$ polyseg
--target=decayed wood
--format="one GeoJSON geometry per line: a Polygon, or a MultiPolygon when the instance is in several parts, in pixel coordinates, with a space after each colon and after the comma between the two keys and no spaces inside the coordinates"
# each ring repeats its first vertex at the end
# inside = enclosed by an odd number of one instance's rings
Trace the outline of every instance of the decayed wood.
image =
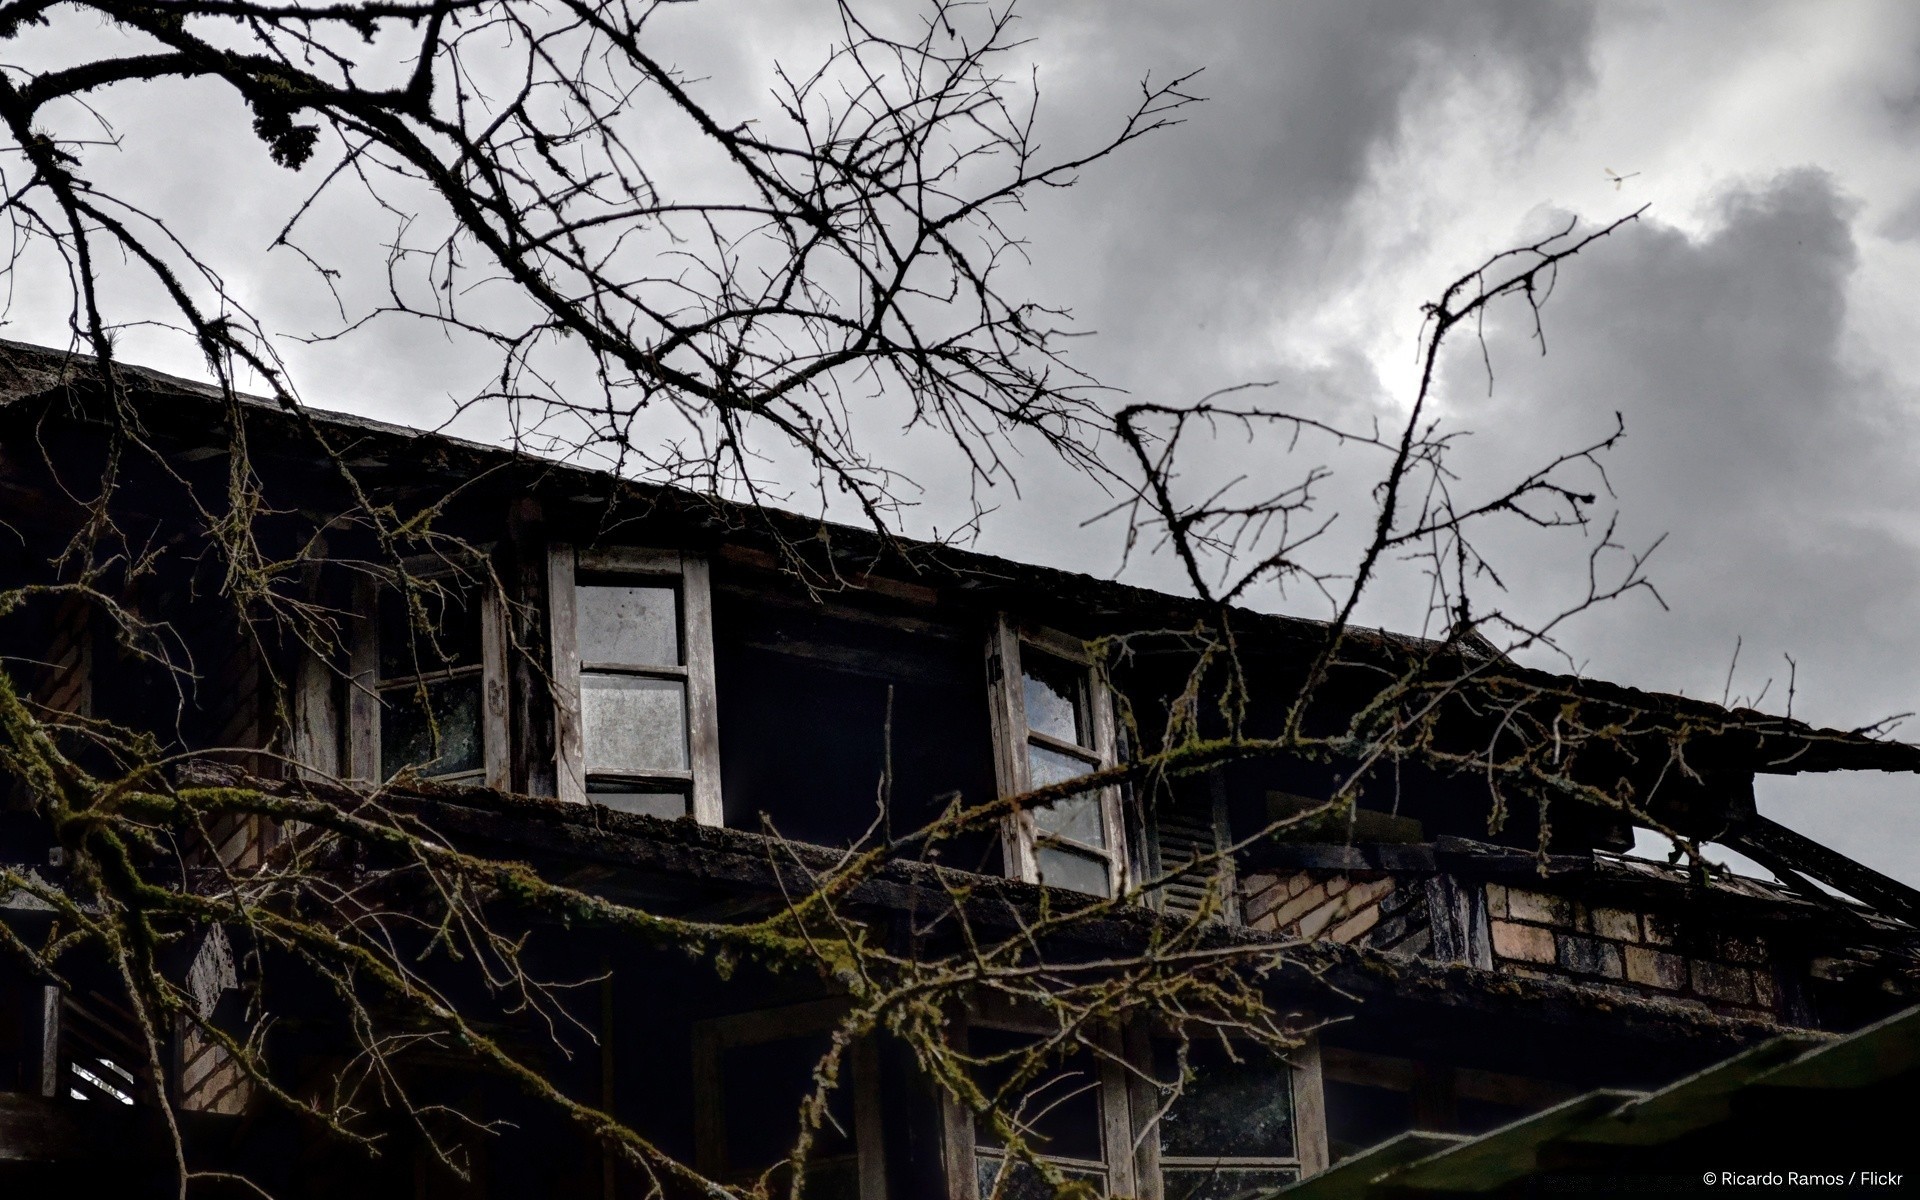
{"type": "Polygon", "coordinates": [[[302,650],[295,669],[290,756],[305,769],[302,774],[308,777],[335,778],[341,776],[339,707],[336,700],[336,676],[324,661],[309,651],[302,650]]]}
{"type": "Polygon", "coordinates": [[[1475,880],[1461,881],[1449,874],[1435,874],[1426,883],[1435,959],[1444,962],[1457,962],[1483,969],[1492,968],[1491,938],[1484,887],[1475,880]]]}
{"type": "Polygon", "coordinates": [[[688,554],[680,558],[683,629],[686,665],[689,760],[692,771],[691,813],[698,824],[724,826],[725,819],[721,785],[721,766],[713,643],[713,610],[710,566],[706,557],[688,554]]]}
{"type": "Polygon", "coordinates": [[[577,570],[581,572],[601,572],[624,575],[653,575],[671,578],[681,575],[683,568],[681,551],[629,546],[580,547],[576,553],[577,570]]]}
{"type": "Polygon", "coordinates": [[[1131,1116],[1131,1143],[1135,1148],[1132,1162],[1140,1200],[1164,1200],[1158,1130],[1148,1130],[1160,1110],[1161,1096],[1150,1075],[1153,1059],[1150,1022],[1137,1020],[1129,1023],[1124,1032],[1126,1052],[1130,1061],[1148,1067],[1147,1071],[1129,1072],[1125,1085],[1131,1116]]]}
{"type": "Polygon", "coordinates": [[[491,788],[508,791],[511,787],[511,725],[509,713],[508,654],[509,645],[506,607],[502,598],[490,591],[483,596],[481,610],[482,705],[481,718],[485,785],[491,788]]]}
{"type": "MultiPolygon", "coordinates": [[[[1021,684],[1020,648],[1017,634],[1004,614],[997,615],[988,642],[986,662],[996,778],[1001,795],[1016,795],[1029,790],[1025,745],[1026,721],[1021,684]]],[[[1002,822],[1002,845],[1006,875],[1030,882],[1038,876],[1032,851],[1030,814],[1015,813],[1002,822]]]]}
{"type": "MultiPolygon", "coordinates": [[[[1110,786],[1100,789],[1099,799],[1106,828],[1110,883],[1113,895],[1122,895],[1131,884],[1128,868],[1129,856],[1119,787],[1110,786]]],[[[1116,764],[1118,739],[1115,714],[1111,693],[1097,674],[1089,670],[1086,683],[1091,711],[1097,767],[1104,768],[1116,764]]]]}
{"type": "Polygon", "coordinates": [[[1326,1128],[1322,1050],[1318,1036],[1314,1033],[1291,1055],[1295,1149],[1302,1178],[1325,1170],[1330,1160],[1326,1128]]]}
{"type": "Polygon", "coordinates": [[[1920,922],[1920,892],[1767,818],[1756,815],[1745,821],[1737,835],[1727,838],[1725,843],[1767,865],[1776,861],[1790,870],[1819,880],[1859,900],[1910,922],[1920,922]]]}
{"type": "Polygon", "coordinates": [[[376,589],[372,580],[359,580],[354,587],[349,636],[348,748],[347,765],[349,777],[367,783],[381,783],[380,704],[377,688],[378,659],[376,589]]]}
{"type": "Polygon", "coordinates": [[[554,542],[548,547],[547,593],[554,718],[556,798],[569,803],[586,803],[585,764],[580,705],[580,661],[578,649],[578,621],[575,585],[576,565],[574,549],[570,543],[554,542]]]}
{"type": "Polygon", "coordinates": [[[1133,1074],[1124,1064],[1126,1053],[1120,1029],[1110,1026],[1098,1030],[1097,1037],[1104,1054],[1099,1058],[1096,1068],[1099,1077],[1103,1134],[1110,1193],[1116,1196],[1134,1196],[1140,1193],[1135,1167],[1135,1157],[1129,1150],[1134,1133],[1128,1085],[1133,1074]]]}
{"type": "Polygon", "coordinates": [[[39,1094],[47,1098],[59,1095],[60,1072],[59,1053],[60,1035],[61,991],[58,986],[49,984],[42,987],[39,1009],[39,1094]]]}

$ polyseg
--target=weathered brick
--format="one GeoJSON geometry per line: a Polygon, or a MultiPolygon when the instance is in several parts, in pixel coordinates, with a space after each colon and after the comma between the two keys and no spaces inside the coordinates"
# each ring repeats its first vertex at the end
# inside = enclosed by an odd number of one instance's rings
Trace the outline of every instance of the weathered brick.
{"type": "Polygon", "coordinates": [[[1767,970],[1757,970],[1752,973],[1752,979],[1756,1002],[1769,1009],[1778,1009],[1779,999],[1775,981],[1771,972],[1767,970]]]}
{"type": "Polygon", "coordinates": [[[1694,960],[1691,964],[1691,980],[1693,991],[1703,996],[1735,1003],[1750,1004],[1754,1002],[1752,972],[1740,967],[1703,960],[1694,960]]]}
{"type": "Polygon", "coordinates": [[[1349,885],[1349,879],[1343,875],[1337,875],[1325,880],[1324,887],[1328,895],[1335,895],[1345,890],[1349,885]]]}
{"type": "Polygon", "coordinates": [[[1501,919],[1508,917],[1507,887],[1496,883],[1486,883],[1485,888],[1489,915],[1494,918],[1501,919]]]}
{"type": "Polygon", "coordinates": [[[1334,941],[1341,943],[1350,943],[1364,934],[1378,922],[1381,913],[1377,906],[1369,906],[1353,915],[1342,923],[1333,927],[1328,936],[1334,941]]]}
{"type": "Polygon", "coordinates": [[[1558,960],[1553,933],[1545,928],[1500,920],[1489,923],[1494,953],[1503,958],[1532,962],[1551,964],[1558,960]]]}
{"type": "Polygon", "coordinates": [[[1246,877],[1243,888],[1242,911],[1245,922],[1250,925],[1258,925],[1264,917],[1284,902],[1288,895],[1284,882],[1272,876],[1255,875],[1246,877]]]}
{"type": "Polygon", "coordinates": [[[1639,913],[1606,907],[1594,907],[1589,914],[1592,932],[1598,936],[1624,942],[1639,942],[1641,938],[1639,913]]]}
{"type": "Polygon", "coordinates": [[[1759,936],[1721,933],[1715,939],[1717,956],[1732,962],[1751,964],[1765,964],[1768,958],[1766,943],[1759,936]]]}
{"type": "Polygon", "coordinates": [[[1350,909],[1357,911],[1363,907],[1376,903],[1379,899],[1393,890],[1395,884],[1390,876],[1377,879],[1353,883],[1346,894],[1350,909]]]}
{"type": "Polygon", "coordinates": [[[1299,936],[1306,939],[1316,939],[1332,922],[1346,914],[1346,907],[1342,897],[1335,897],[1301,918],[1298,924],[1299,936]]]}
{"type": "Polygon", "coordinates": [[[1687,981],[1686,960],[1677,955],[1635,946],[1627,946],[1624,951],[1625,973],[1630,981],[1646,986],[1675,991],[1685,988],[1687,981]]]}
{"type": "Polygon", "coordinates": [[[1322,903],[1327,899],[1324,889],[1315,886],[1292,898],[1272,913],[1268,919],[1269,923],[1266,927],[1283,932],[1296,921],[1322,903]]]}
{"type": "Polygon", "coordinates": [[[1561,935],[1558,939],[1558,960],[1561,966],[1576,973],[1620,978],[1624,974],[1619,945],[1577,935],[1561,935]]]}
{"type": "Polygon", "coordinates": [[[1667,915],[1648,913],[1643,917],[1644,940],[1651,944],[1669,946],[1677,944],[1679,940],[1678,922],[1673,918],[1667,915]]]}
{"type": "Polygon", "coordinates": [[[1313,886],[1314,880],[1310,874],[1305,872],[1299,872],[1290,877],[1287,881],[1288,896],[1296,896],[1313,886]]]}
{"type": "Polygon", "coordinates": [[[1569,903],[1561,897],[1514,888],[1508,890],[1507,903],[1509,918],[1565,926],[1571,924],[1571,913],[1569,903]]]}

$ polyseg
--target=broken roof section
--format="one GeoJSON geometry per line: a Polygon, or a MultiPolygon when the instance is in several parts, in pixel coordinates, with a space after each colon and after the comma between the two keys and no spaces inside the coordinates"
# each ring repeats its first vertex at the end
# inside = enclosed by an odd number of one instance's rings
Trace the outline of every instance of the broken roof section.
{"type": "Polygon", "coordinates": [[[1920,1009],[1915,1007],[1838,1040],[1811,1034],[1782,1035],[1652,1093],[1598,1089],[1476,1138],[1412,1131],[1349,1158],[1328,1171],[1272,1194],[1302,1200],[1360,1200],[1389,1197],[1560,1192],[1689,1191],[1694,1188],[1806,1186],[1866,1190],[1898,1186],[1910,1153],[1907,1115],[1913,1083],[1920,1077],[1920,1009]],[[1775,1167],[1790,1167],[1804,1179],[1762,1178],[1775,1167]]]}
{"type": "MultiPolygon", "coordinates": [[[[589,512],[624,503],[640,524],[690,540],[801,551],[818,557],[826,577],[879,588],[891,580],[960,593],[978,603],[1100,626],[1107,631],[1189,627],[1219,614],[1194,599],[941,545],[883,538],[876,532],[621,479],[610,473],[349,414],[302,407],[299,418],[273,400],[241,394],[236,401],[248,416],[250,449],[258,457],[313,458],[309,421],[371,483],[467,483],[489,474],[505,494],[536,494],[553,506],[589,512]]],[[[1920,748],[1867,729],[1824,729],[1796,719],[1519,665],[1474,647],[1357,627],[1344,632],[1343,655],[1359,664],[1398,672],[1425,671],[1450,688],[1467,682],[1486,721],[1510,730],[1572,717],[1615,738],[1624,756],[1616,769],[1643,795],[1663,785],[1672,799],[1658,815],[1679,830],[1713,837],[1752,820],[1751,775],[1870,770],[1920,773],[1920,748]]],[[[37,414],[58,401],[82,421],[100,392],[92,357],[0,339],[0,413],[37,414]]],[[[227,412],[218,388],[135,366],[116,365],[156,439],[218,451],[225,446],[227,412]]],[[[1237,634],[1257,652],[1278,655],[1316,650],[1325,643],[1328,625],[1311,619],[1232,608],[1237,634]]]]}

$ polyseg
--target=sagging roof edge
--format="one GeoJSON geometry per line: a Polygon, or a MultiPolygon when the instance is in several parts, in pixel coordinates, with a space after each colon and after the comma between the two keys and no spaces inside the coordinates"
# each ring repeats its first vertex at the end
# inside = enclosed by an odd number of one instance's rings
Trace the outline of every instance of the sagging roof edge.
{"type": "MultiPolygon", "coordinates": [[[[829,871],[842,855],[839,851],[681,819],[669,820],[474,787],[422,783],[382,793],[387,803],[420,819],[440,836],[489,845],[505,861],[592,866],[681,886],[703,884],[725,892],[754,892],[772,898],[811,886],[810,872],[829,871]]],[[[1786,1032],[1791,1028],[1766,1019],[1719,1014],[1679,1003],[1595,989],[1559,979],[1518,977],[1457,963],[1440,963],[1330,942],[1301,941],[1235,925],[1212,924],[1201,935],[1202,946],[1240,945],[1285,952],[1290,969],[1275,976],[1275,985],[1295,1002],[1336,1014],[1370,1001],[1481,1012],[1554,1024],[1599,1025],[1621,1033],[1696,1047],[1722,1045],[1730,1050],[1786,1032]]],[[[1012,933],[1039,914],[1045,890],[1036,884],[896,858],[850,890],[846,904],[867,911],[925,915],[951,906],[954,877],[963,876],[970,922],[1012,933]]],[[[1091,952],[1139,951],[1155,932],[1181,926],[1181,921],[1139,905],[1075,923],[1071,942],[1091,952]]],[[[268,794],[360,799],[360,794],[335,784],[254,779],[237,768],[203,761],[184,765],[177,779],[182,786],[251,787],[268,794]]],[[[611,876],[593,885],[575,884],[589,891],[616,884],[611,876]]]]}
{"type": "MultiPolygon", "coordinates": [[[[1216,611],[1191,598],[1074,572],[911,539],[884,539],[872,530],[623,479],[610,472],[353,414],[303,407],[308,418],[330,428],[402,445],[428,439],[439,448],[473,456],[477,471],[517,466],[536,473],[529,486],[552,493],[586,491],[611,500],[626,498],[647,506],[651,518],[667,512],[694,536],[711,536],[719,525],[729,539],[751,542],[757,533],[749,516],[758,516],[795,543],[820,542],[836,560],[866,570],[904,571],[922,583],[951,586],[981,596],[1004,596],[1008,608],[1041,605],[1099,615],[1133,615],[1171,627],[1208,619],[1216,611]]],[[[1529,689],[1739,730],[1758,741],[1747,766],[1760,775],[1856,770],[1920,773],[1920,745],[1870,735],[1865,731],[1816,727],[1795,719],[1491,659],[1413,635],[1355,626],[1345,634],[1351,647],[1399,661],[1421,655],[1476,674],[1483,687],[1529,689]]],[[[90,356],[0,339],[0,409],[89,381],[96,361],[90,356]]],[[[1329,625],[1321,620],[1234,607],[1228,611],[1244,631],[1318,648],[1329,625]]],[[[223,394],[211,385],[117,362],[116,368],[154,394],[219,403],[223,394]]],[[[270,399],[237,392],[238,401],[267,418],[286,418],[285,409],[270,399]]]]}

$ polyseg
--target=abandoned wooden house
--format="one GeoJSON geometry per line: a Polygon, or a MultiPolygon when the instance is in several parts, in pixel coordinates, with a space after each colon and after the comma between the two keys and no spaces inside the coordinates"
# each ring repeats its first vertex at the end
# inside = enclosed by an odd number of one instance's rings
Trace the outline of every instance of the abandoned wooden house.
{"type": "MultiPolygon", "coordinates": [[[[625,484],[610,475],[355,417],[228,403],[207,386],[122,367],[139,446],[128,449],[89,360],[0,343],[0,568],[7,588],[54,583],[101,475],[116,471],[115,523],[143,568],[107,570],[92,585],[164,627],[189,677],[130,651],[94,602],[73,593],[27,597],[0,627],[7,676],[42,709],[152,731],[191,777],[341,799],[382,785],[440,839],[647,910],[722,921],[765,911],[844,848],[903,836],[949,808],[1073,779],[1151,745],[1193,667],[1191,648],[1171,637],[1094,670],[1090,640],[1191,627],[1209,613],[1182,598],[957,550],[923,547],[905,556],[870,534],[625,484]],[[296,640],[236,627],[217,558],[190,550],[229,500],[237,434],[261,491],[251,519],[264,556],[303,557],[302,594],[350,619],[339,661],[327,662],[296,640]],[[372,502],[404,514],[431,503],[443,534],[482,549],[497,588],[442,590],[427,654],[397,601],[352,566],[379,555],[355,507],[372,502]]],[[[1359,704],[1374,677],[1428,657],[1473,668],[1460,718],[1473,738],[1528,737],[1516,714],[1555,712],[1612,733],[1566,769],[1630,794],[1670,829],[1738,849],[1774,871],[1766,881],[1631,857],[1632,824],[1601,808],[1516,806],[1492,824],[1486,778],[1401,757],[1374,767],[1350,816],[1253,835],[1326,796],[1347,767],[1337,760],[1255,757],[1157,789],[1116,785],[1079,793],[885,865],[849,898],[875,936],[904,946],[961,875],[980,922],[1018,924],[1045,896],[1139,896],[1062,936],[1092,956],[1145,946],[1165,925],[1203,914],[1212,944],[1285,948],[1289,964],[1261,985],[1315,1032],[1284,1061],[1194,1044],[1197,1068],[1170,1105],[1153,1088],[1166,1049],[1154,1027],[1125,1027],[1035,1123],[1044,1157],[1104,1195],[1197,1200],[1264,1194],[1412,1130],[1477,1135],[1597,1088],[1653,1090],[1784,1032],[1854,1031],[1912,1004],[1920,989],[1920,895],[1762,817],[1753,804],[1755,774],[1920,770],[1920,747],[1519,666],[1411,638],[1358,630],[1325,705],[1359,704]]],[[[56,984],[11,951],[0,956],[0,1188],[95,1181],[135,1196],[172,1178],[155,1098],[171,1098],[192,1153],[287,1197],[603,1197],[645,1194],[577,1128],[494,1074],[421,1054],[439,1101],[476,1116],[465,1179],[396,1141],[372,1156],[282,1111],[186,1023],[153,1071],[110,974],[71,963],[56,984]]],[[[574,971],[583,1042],[541,1067],[566,1093],[599,1105],[712,1179],[747,1181],[786,1157],[823,1038],[843,1002],[830,975],[716,970],[693,956],[556,924],[539,942],[558,976],[574,971]]],[[[866,1199],[1046,1195],[1034,1173],[1006,1169],[997,1136],[929,1083],[913,1055],[881,1033],[858,1046],[807,1168],[805,1194],[866,1199]]],[[[244,958],[207,940],[183,969],[206,1013],[247,1008],[295,1090],[344,1068],[333,1018],[289,989],[249,1000],[244,958]]],[[[1324,626],[1242,611],[1235,635],[1250,681],[1246,726],[1269,726],[1324,626]]],[[[0,858],[57,887],[64,859],[11,781],[0,858]]],[[[208,853],[226,873],[270,862],[287,832],[255,820],[216,831],[208,853]]],[[[956,1037],[977,1048],[1029,1035],[1035,1013],[985,1003],[950,1014],[956,1037]]],[[[18,890],[0,911],[19,944],[46,945],[56,916],[18,890]]]]}

